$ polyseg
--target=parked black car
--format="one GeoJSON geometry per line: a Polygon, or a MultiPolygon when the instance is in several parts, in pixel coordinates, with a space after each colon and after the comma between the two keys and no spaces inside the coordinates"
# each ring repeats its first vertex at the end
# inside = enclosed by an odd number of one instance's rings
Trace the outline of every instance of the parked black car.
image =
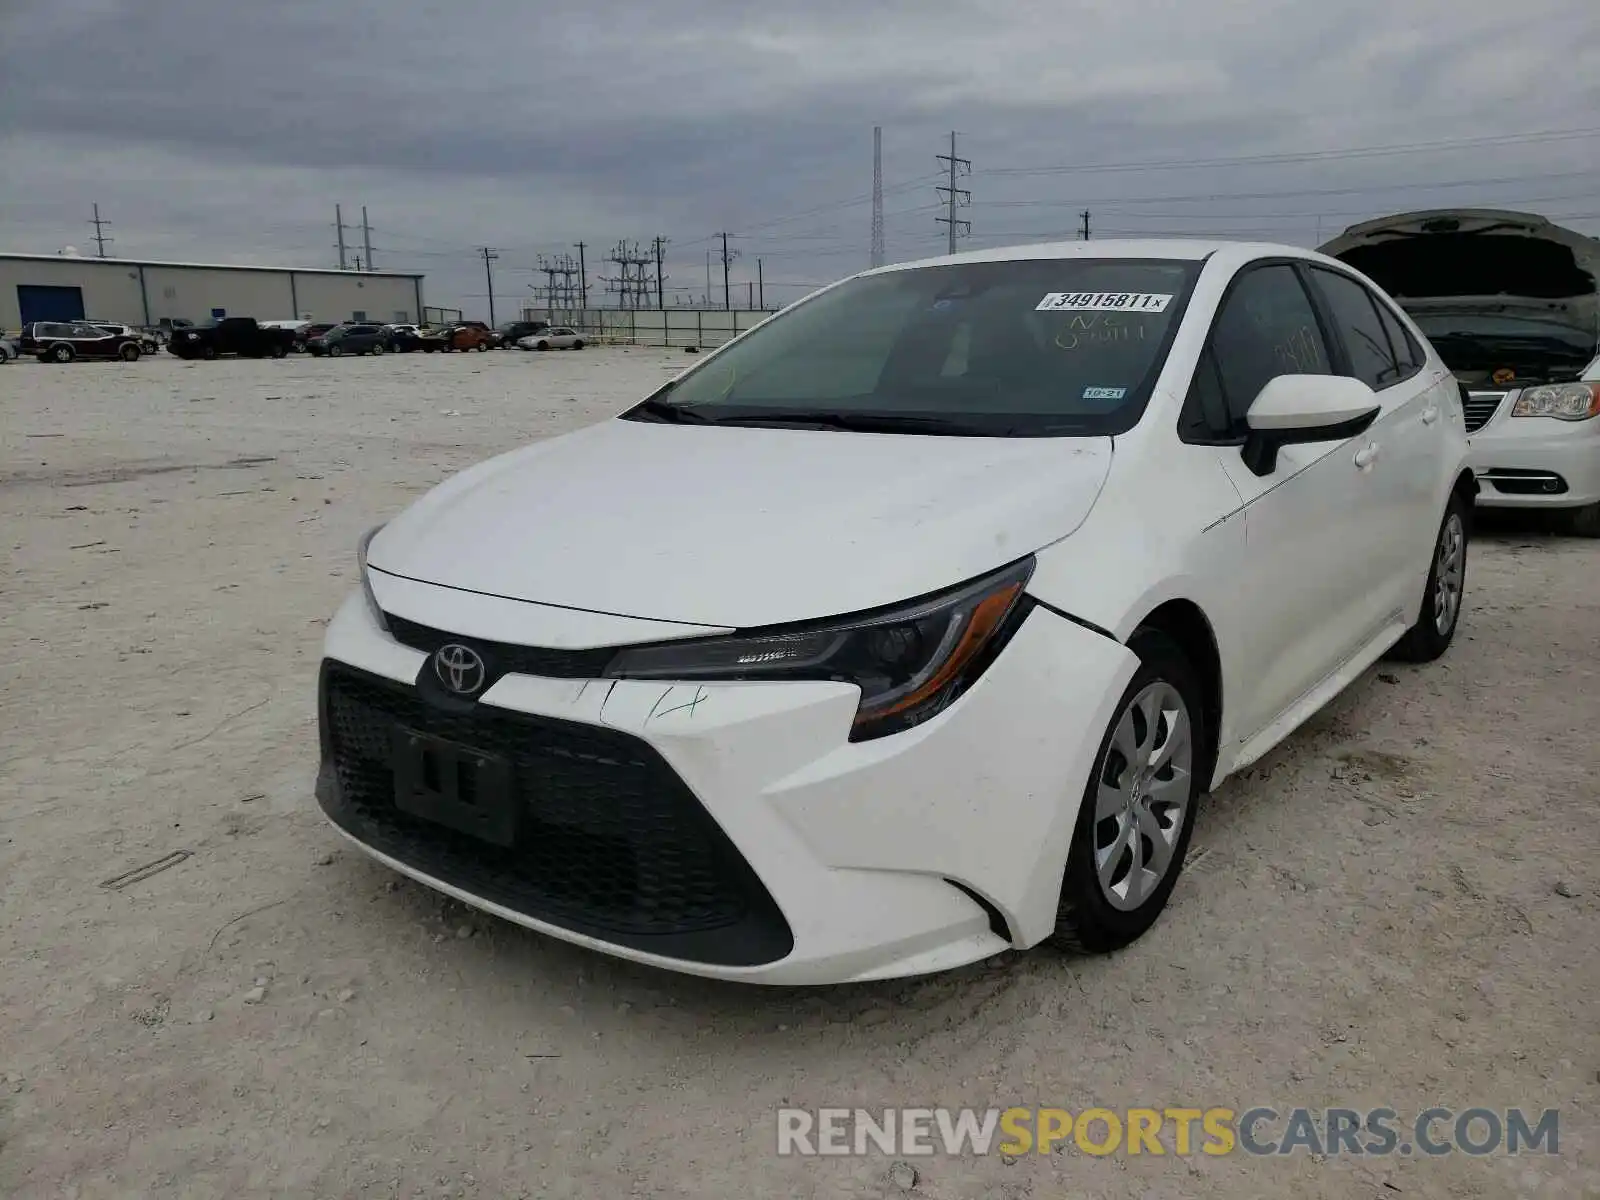
{"type": "Polygon", "coordinates": [[[373,323],[352,323],[338,325],[319,336],[307,340],[306,347],[312,355],[336,357],[354,354],[383,354],[388,348],[388,336],[381,325],[373,323]]]}
{"type": "Polygon", "coordinates": [[[170,354],[187,359],[211,359],[227,354],[257,358],[282,358],[288,354],[294,343],[294,334],[291,330],[263,328],[251,317],[230,317],[186,329],[175,328],[167,348],[170,354]]]}
{"type": "Polygon", "coordinates": [[[137,361],[142,352],[139,336],[116,333],[84,322],[36,322],[24,328],[27,348],[42,361],[65,363],[78,359],[121,359],[125,361],[137,361]]]}
{"type": "Polygon", "coordinates": [[[295,349],[300,352],[308,352],[308,344],[314,338],[319,338],[338,326],[338,322],[320,322],[308,325],[299,330],[296,335],[295,349]]]}
{"type": "Polygon", "coordinates": [[[524,320],[507,323],[499,326],[497,331],[501,338],[502,348],[515,348],[519,339],[538,334],[550,328],[550,322],[545,320],[524,320]]]}

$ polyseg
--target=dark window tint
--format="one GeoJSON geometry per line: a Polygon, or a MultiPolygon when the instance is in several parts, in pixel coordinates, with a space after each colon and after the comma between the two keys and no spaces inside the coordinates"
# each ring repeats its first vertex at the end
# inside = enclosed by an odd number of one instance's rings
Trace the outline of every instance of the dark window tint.
{"type": "Polygon", "coordinates": [[[1214,353],[1209,345],[1203,352],[1197,365],[1183,411],[1182,422],[1182,436],[1188,440],[1204,442],[1217,438],[1225,438],[1230,435],[1232,423],[1224,396],[1214,353]]]}
{"type": "Polygon", "coordinates": [[[1248,431],[1244,415],[1268,381],[1282,374],[1331,374],[1327,351],[1314,310],[1294,270],[1284,263],[1251,269],[1237,281],[1224,302],[1213,330],[1210,349],[1214,355],[1232,436],[1242,437],[1248,431]]]}
{"type": "Polygon", "coordinates": [[[1418,370],[1423,365],[1425,356],[1415,339],[1387,304],[1379,300],[1376,305],[1383,325],[1395,354],[1397,364],[1403,376],[1418,370]]]}
{"type": "Polygon", "coordinates": [[[1312,276],[1328,305],[1335,324],[1345,344],[1350,360],[1350,374],[1377,390],[1392,385],[1403,373],[1397,364],[1373,298],[1363,285],[1343,274],[1313,267],[1312,276]]]}

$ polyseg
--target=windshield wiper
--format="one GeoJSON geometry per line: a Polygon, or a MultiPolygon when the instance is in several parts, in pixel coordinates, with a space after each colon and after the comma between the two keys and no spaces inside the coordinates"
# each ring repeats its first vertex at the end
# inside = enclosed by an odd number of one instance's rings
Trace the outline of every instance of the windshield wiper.
{"type": "Polygon", "coordinates": [[[804,429],[827,429],[853,432],[908,433],[950,436],[993,436],[1010,432],[955,419],[898,414],[795,410],[764,413],[745,412],[721,419],[716,423],[732,425],[765,425],[804,429]]]}
{"type": "Polygon", "coordinates": [[[625,415],[630,418],[646,417],[652,420],[665,423],[702,424],[712,424],[716,423],[712,418],[691,408],[673,404],[657,397],[652,397],[642,402],[625,415]]]}

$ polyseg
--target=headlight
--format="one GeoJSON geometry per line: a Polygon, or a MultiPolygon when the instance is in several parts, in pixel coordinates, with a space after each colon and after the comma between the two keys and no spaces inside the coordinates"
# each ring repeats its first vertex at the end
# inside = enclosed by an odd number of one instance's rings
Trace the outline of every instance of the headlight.
{"type": "Polygon", "coordinates": [[[379,606],[370,584],[367,556],[368,549],[372,540],[385,526],[379,525],[364,533],[358,542],[357,555],[361,589],[370,611],[377,624],[387,632],[388,627],[384,613],[379,606]]]}
{"type": "Polygon", "coordinates": [[[862,741],[911,727],[941,712],[983,672],[1017,627],[1026,608],[1022,595],[1035,563],[1031,557],[952,590],[873,612],[812,623],[623,649],[606,669],[607,677],[638,679],[709,680],[827,679],[853,683],[862,691],[849,740],[862,741]]]}
{"type": "Polygon", "coordinates": [[[1511,416],[1516,417],[1550,417],[1570,421],[1585,420],[1600,414],[1600,384],[1578,382],[1535,386],[1524,390],[1514,405],[1511,416]]]}

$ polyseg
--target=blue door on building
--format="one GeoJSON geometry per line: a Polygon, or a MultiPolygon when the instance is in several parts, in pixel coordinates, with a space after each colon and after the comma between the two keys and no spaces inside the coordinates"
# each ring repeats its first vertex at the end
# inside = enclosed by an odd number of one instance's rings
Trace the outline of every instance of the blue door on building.
{"type": "Polygon", "coordinates": [[[81,287],[19,284],[17,290],[20,318],[23,324],[38,321],[65,322],[81,320],[86,316],[81,287]]]}

